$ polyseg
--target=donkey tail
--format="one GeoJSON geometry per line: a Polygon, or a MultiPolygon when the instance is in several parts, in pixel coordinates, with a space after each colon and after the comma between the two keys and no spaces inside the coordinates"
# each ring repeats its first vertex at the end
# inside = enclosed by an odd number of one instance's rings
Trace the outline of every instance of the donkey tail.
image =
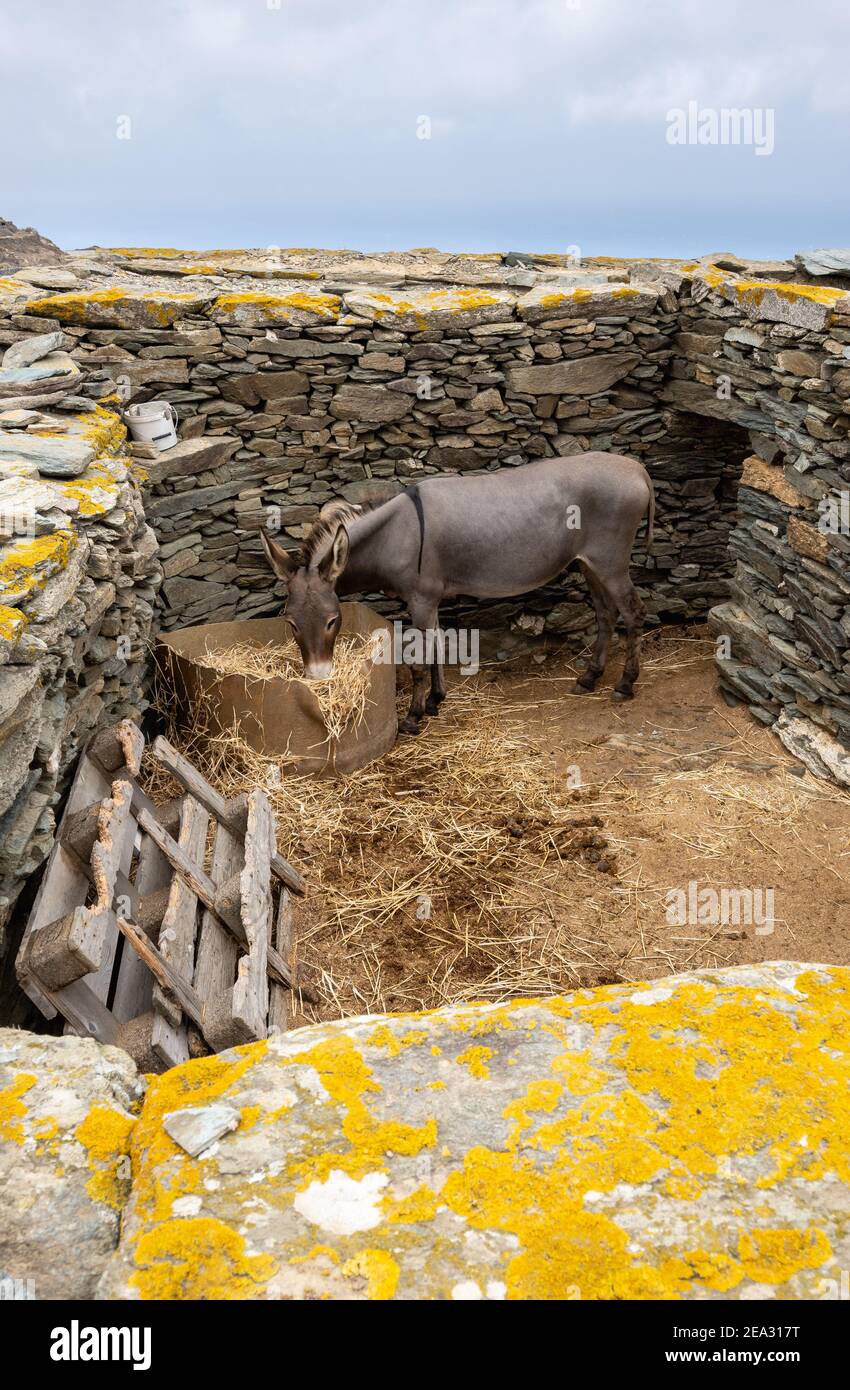
{"type": "Polygon", "coordinates": [[[652,480],[647,472],[646,477],[649,490],[649,496],[647,518],[647,528],[645,542],[648,551],[653,544],[654,532],[655,498],[654,488],[652,480]]]}

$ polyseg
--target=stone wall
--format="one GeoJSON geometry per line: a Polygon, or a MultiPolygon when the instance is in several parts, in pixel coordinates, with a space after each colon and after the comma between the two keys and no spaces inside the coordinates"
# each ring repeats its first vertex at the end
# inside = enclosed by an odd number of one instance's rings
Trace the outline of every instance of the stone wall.
{"type": "MultiPolygon", "coordinates": [[[[295,547],[325,501],[337,495],[358,501],[436,472],[492,469],[589,449],[627,451],[647,464],[658,502],[655,547],[634,549],[634,574],[652,620],[714,616],[721,684],[779,732],[815,771],[850,776],[850,521],[842,527],[850,485],[850,298],[833,266],[822,285],[810,263],[746,264],[734,260],[615,262],[601,257],[576,268],[560,257],[449,256],[427,250],[377,258],[346,253],[198,253],[125,250],[72,253],[59,268],[34,266],[0,279],[0,345],[13,350],[0,375],[0,473],[7,540],[0,553],[3,610],[0,814],[4,814],[0,888],[7,904],[49,847],[54,808],[83,739],[98,723],[145,708],[145,643],[155,619],[163,628],[277,612],[281,599],[262,555],[258,527],[277,524],[295,547]],[[124,400],[169,399],[179,410],[181,443],[163,455],[126,447],[116,410],[124,400]]],[[[581,581],[569,575],[543,591],[504,603],[455,605],[460,620],[584,637],[594,621],[581,581]]]]}
{"type": "Polygon", "coordinates": [[[13,315],[0,323],[0,351],[6,354],[0,374],[0,926],[0,957],[3,953],[5,927],[18,893],[52,848],[56,806],[64,793],[81,748],[94,730],[126,716],[138,720],[147,706],[148,646],[160,577],[155,536],[145,520],[141,494],[125,445],[125,431],[118,414],[97,404],[87,379],[64,350],[75,342],[69,335],[34,333],[44,323],[13,315]],[[38,359],[25,366],[14,365],[20,355],[38,359]]]}
{"type": "Polygon", "coordinates": [[[850,299],[838,289],[799,285],[764,286],[761,282],[709,274],[693,283],[681,297],[679,348],[663,399],[710,417],[729,420],[748,430],[753,450],[744,463],[738,497],[738,521],[729,541],[734,568],[731,599],[714,610],[711,621],[719,638],[718,669],[722,686],[747,702],[756,717],[776,727],[784,741],[816,771],[839,770],[832,751],[806,727],[809,720],[844,747],[850,747],[850,311],[850,299]]]}

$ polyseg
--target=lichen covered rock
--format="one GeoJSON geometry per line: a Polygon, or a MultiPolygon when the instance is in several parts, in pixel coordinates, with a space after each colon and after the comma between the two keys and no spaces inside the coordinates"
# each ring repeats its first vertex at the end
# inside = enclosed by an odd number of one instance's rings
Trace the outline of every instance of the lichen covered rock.
{"type": "Polygon", "coordinates": [[[464,329],[488,323],[510,320],[514,314],[515,298],[507,293],[466,286],[443,289],[407,289],[403,292],[358,290],[345,294],[345,306],[352,313],[388,328],[403,331],[419,331],[464,329]]]}
{"type": "Polygon", "coordinates": [[[121,288],[109,288],[103,290],[63,293],[32,300],[26,306],[27,314],[55,319],[64,324],[130,328],[168,328],[178,319],[199,312],[214,297],[208,293],[181,293],[155,290],[137,291],[121,288]]]}
{"type": "Polygon", "coordinates": [[[820,1297],[850,1258],[850,970],[779,963],[669,978],[651,985],[605,987],[551,999],[453,1007],[425,1015],[373,1017],[313,1027],[182,1066],[152,1080],[132,1139],[133,1187],[120,1244],[100,1284],[99,1297],[133,1298],[607,1299],[820,1297]],[[239,1125],[193,1158],[170,1137],[177,1111],[224,1105],[239,1113],[239,1125]]]}
{"type": "Polygon", "coordinates": [[[42,1037],[9,1028],[0,1032],[0,1273],[39,1299],[90,1299],[107,1258],[117,1243],[121,1209],[129,1190],[128,1145],[143,1084],[127,1053],[76,1037],[42,1037]]]}
{"type": "Polygon", "coordinates": [[[309,326],[337,321],[340,301],[336,295],[310,292],[280,294],[249,292],[226,294],[216,299],[208,314],[214,323],[243,327],[288,326],[309,326]]]}

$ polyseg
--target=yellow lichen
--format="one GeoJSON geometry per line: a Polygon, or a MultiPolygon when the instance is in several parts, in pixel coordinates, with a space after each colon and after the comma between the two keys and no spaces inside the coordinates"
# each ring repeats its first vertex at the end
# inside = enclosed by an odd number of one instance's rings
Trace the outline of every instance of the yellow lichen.
{"type": "Polygon", "coordinates": [[[423,1185],[406,1197],[398,1199],[388,1195],[383,1199],[382,1208],[384,1219],[388,1224],[403,1225],[415,1224],[432,1220],[437,1210],[439,1203],[438,1195],[423,1185]]]}
{"type": "Polygon", "coordinates": [[[768,290],[780,299],[792,302],[798,299],[805,299],[830,307],[846,296],[848,291],[831,287],[802,284],[794,282],[763,280],[732,276],[715,268],[704,271],[700,278],[711,287],[730,289],[739,299],[759,306],[768,290]]]}
{"type": "Polygon", "coordinates": [[[247,1254],[245,1238],[221,1221],[211,1218],[170,1219],[141,1236],[135,1248],[135,1262],[139,1269],[130,1276],[130,1282],[144,1300],[245,1300],[257,1298],[263,1287],[277,1270],[277,1262],[268,1254],[247,1254]]]}
{"type": "Polygon", "coordinates": [[[318,1178],[325,1178],[335,1168],[357,1177],[386,1166],[386,1157],[391,1154],[412,1156],[435,1145],[437,1134],[436,1122],[431,1120],[418,1127],[395,1121],[379,1121],[369,1111],[364,1098],[368,1093],[380,1091],[381,1087],[373,1079],[372,1071],[351,1039],[341,1034],[293,1057],[292,1061],[312,1066],[318,1073],[331,1099],[343,1107],[342,1132],[351,1145],[347,1151],[317,1153],[296,1166],[305,1185],[318,1178]]]}
{"type": "Polygon", "coordinates": [[[471,1075],[477,1079],[486,1080],[490,1078],[490,1073],[486,1063],[494,1055],[492,1049],[486,1046],[480,1045],[478,1046],[471,1046],[457,1056],[455,1060],[458,1065],[465,1066],[471,1075]]]}
{"type": "Polygon", "coordinates": [[[29,1107],[20,1098],[36,1085],[37,1078],[33,1074],[21,1073],[15,1079],[10,1086],[0,1091],[0,1140],[8,1141],[20,1144],[24,1143],[25,1133],[21,1122],[26,1116],[29,1107]]]}
{"type": "Polygon", "coordinates": [[[212,314],[235,314],[243,305],[259,308],[270,321],[277,319],[285,323],[292,318],[291,311],[305,312],[313,315],[318,319],[335,320],[339,315],[340,301],[338,297],[330,294],[310,294],[295,292],[284,295],[250,291],[223,295],[217,298],[212,307],[212,314]]]}
{"type": "Polygon", "coordinates": [[[75,1131],[75,1138],[87,1149],[92,1175],[85,1187],[93,1200],[103,1202],[118,1212],[123,1209],[129,1190],[129,1163],[130,1138],[136,1121],[119,1111],[100,1105],[94,1105],[75,1131]]]}
{"type": "Polygon", "coordinates": [[[785,1282],[801,1270],[817,1268],[828,1260],[832,1252],[829,1240],[818,1227],[810,1227],[804,1230],[792,1228],[768,1229],[761,1228],[743,1232],[739,1242],[738,1252],[741,1263],[747,1276],[757,1282],[774,1283],[785,1282]]]}
{"type": "Polygon", "coordinates": [[[400,1269],[394,1258],[387,1251],[380,1249],[367,1249],[360,1252],[342,1265],[342,1272],[345,1276],[365,1279],[367,1283],[367,1295],[370,1300],[385,1301],[393,1298],[399,1281],[400,1269]]]}
{"type": "Polygon", "coordinates": [[[147,326],[168,328],[188,304],[199,303],[195,294],[164,291],[140,291],[114,287],[110,289],[57,294],[31,301],[26,305],[28,313],[57,319],[60,323],[79,325],[116,322],[120,321],[120,308],[123,304],[139,309],[142,322],[147,326]]]}
{"type": "Polygon", "coordinates": [[[66,567],[77,540],[71,530],[63,528],[47,535],[13,543],[3,549],[0,559],[0,597],[4,591],[11,591],[18,600],[42,589],[48,579],[66,567]]]}
{"type": "Polygon", "coordinates": [[[17,609],[0,604],[0,638],[12,643],[18,640],[25,629],[28,619],[17,609]]]}

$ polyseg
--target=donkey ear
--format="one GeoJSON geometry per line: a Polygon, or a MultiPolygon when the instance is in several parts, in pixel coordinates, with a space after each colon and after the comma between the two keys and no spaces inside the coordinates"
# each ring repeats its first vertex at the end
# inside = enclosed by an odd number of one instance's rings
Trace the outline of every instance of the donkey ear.
{"type": "Polygon", "coordinates": [[[337,530],[330,549],[319,565],[318,569],[323,578],[332,584],[336,583],[345,568],[349,555],[349,537],[345,526],[341,524],[337,530]]]}
{"type": "Polygon", "coordinates": [[[271,536],[265,529],[261,529],[260,534],[266,556],[273,570],[279,579],[288,582],[292,577],[297,566],[293,553],[287,550],[278,540],[271,536]]]}

